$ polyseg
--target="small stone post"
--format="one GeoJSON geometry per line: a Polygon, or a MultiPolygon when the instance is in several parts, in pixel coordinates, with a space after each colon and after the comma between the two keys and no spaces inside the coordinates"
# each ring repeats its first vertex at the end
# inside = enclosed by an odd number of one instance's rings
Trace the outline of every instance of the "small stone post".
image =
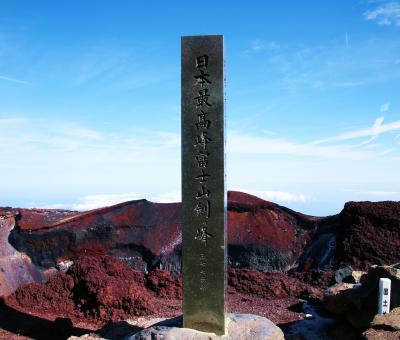
{"type": "Polygon", "coordinates": [[[378,310],[378,314],[382,315],[390,312],[390,308],[391,288],[391,280],[387,278],[380,278],[379,285],[379,297],[378,310]]]}

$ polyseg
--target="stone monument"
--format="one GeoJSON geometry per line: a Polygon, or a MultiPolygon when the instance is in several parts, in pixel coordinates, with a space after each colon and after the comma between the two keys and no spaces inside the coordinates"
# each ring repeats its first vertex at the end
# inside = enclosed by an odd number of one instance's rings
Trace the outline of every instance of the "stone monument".
{"type": "Polygon", "coordinates": [[[225,131],[224,108],[225,104],[224,93],[225,88],[224,67],[224,44],[222,35],[211,35],[207,36],[188,36],[182,37],[181,93],[182,131],[182,222],[183,229],[182,254],[183,286],[183,327],[221,335],[225,333],[226,254],[226,203],[225,170],[225,131]]]}
{"type": "MultiPolygon", "coordinates": [[[[234,314],[225,312],[226,294],[226,225],[227,197],[225,183],[225,129],[224,108],[225,104],[224,51],[223,35],[212,35],[210,36],[190,36],[182,37],[182,92],[181,96],[182,112],[182,230],[183,312],[183,323],[182,316],[164,320],[148,320],[150,326],[142,330],[119,336],[125,340],[150,340],[154,339],[179,340],[285,340],[281,329],[264,317],[250,314],[234,314]]],[[[83,339],[90,339],[84,334],[83,339]]]]}

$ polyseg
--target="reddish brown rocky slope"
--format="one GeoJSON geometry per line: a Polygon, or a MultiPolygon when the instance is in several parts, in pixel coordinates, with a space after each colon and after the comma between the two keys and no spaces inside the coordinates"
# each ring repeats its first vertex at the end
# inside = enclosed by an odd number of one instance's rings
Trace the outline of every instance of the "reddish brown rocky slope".
{"type": "MultiPolygon", "coordinates": [[[[162,204],[139,200],[119,204],[109,207],[83,212],[41,209],[22,209],[0,208],[0,265],[0,295],[7,295],[12,292],[21,284],[31,282],[41,282],[45,279],[40,269],[53,267],[61,261],[87,255],[110,255],[122,260],[132,268],[142,271],[158,268],[168,269],[174,273],[180,273],[181,242],[180,203],[162,204]]],[[[228,251],[230,266],[234,268],[249,268],[265,271],[284,271],[297,266],[298,272],[339,267],[349,263],[356,268],[364,268],[373,263],[392,263],[400,261],[400,202],[348,202],[340,214],[323,218],[308,216],[244,193],[228,192],[228,251]]]]}

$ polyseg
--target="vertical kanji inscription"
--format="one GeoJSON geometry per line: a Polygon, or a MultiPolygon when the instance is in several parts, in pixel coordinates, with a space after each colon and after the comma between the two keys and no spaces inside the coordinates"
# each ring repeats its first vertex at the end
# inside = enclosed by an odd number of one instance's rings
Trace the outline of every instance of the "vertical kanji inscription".
{"type": "Polygon", "coordinates": [[[224,109],[224,57],[223,36],[215,36],[191,36],[182,38],[182,93],[181,98],[182,122],[182,198],[183,254],[183,303],[184,327],[192,328],[223,335],[225,328],[226,249],[226,199],[225,176],[225,132],[224,109]]]}

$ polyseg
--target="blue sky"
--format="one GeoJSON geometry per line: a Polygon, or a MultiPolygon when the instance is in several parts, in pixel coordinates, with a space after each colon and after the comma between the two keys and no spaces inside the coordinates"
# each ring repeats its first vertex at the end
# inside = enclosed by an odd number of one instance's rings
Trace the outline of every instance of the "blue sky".
{"type": "Polygon", "coordinates": [[[182,35],[225,34],[227,67],[227,188],[245,191],[314,216],[338,213],[347,200],[400,200],[400,186],[398,176],[400,165],[400,1],[220,1],[216,2],[168,1],[0,1],[0,177],[2,181],[0,192],[0,206],[55,207],[86,209],[132,199],[144,198],[161,202],[180,200],[180,39],[182,35]]]}

